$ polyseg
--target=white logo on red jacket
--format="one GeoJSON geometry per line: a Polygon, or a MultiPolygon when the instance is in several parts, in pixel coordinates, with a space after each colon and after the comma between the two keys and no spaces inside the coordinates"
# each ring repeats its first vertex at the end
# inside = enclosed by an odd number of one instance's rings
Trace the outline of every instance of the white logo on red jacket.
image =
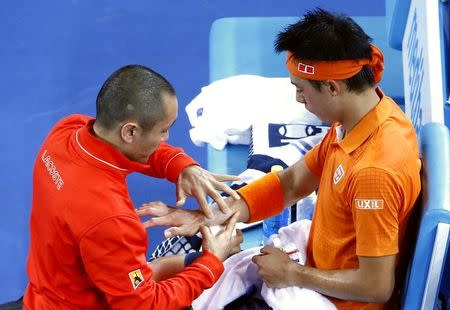
{"type": "Polygon", "coordinates": [[[64,184],[64,182],[61,175],[58,171],[57,168],[50,155],[47,155],[47,150],[46,150],[41,154],[41,159],[43,162],[56,187],[57,190],[60,190],[64,184]]]}

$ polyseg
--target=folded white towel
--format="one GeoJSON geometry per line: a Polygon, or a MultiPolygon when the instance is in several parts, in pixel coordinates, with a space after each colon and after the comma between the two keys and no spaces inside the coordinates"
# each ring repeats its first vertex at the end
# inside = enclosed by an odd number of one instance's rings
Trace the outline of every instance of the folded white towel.
{"type": "Polygon", "coordinates": [[[214,82],[202,88],[200,93],[186,106],[186,112],[193,128],[190,131],[190,137],[195,144],[200,146],[207,142],[217,149],[223,149],[227,143],[240,144],[250,144],[250,126],[258,120],[287,123],[295,119],[301,119],[307,124],[318,124],[317,118],[306,110],[303,105],[295,101],[295,88],[290,82],[289,78],[270,78],[254,75],[237,75],[214,82]]]}
{"type": "Polygon", "coordinates": [[[213,287],[204,291],[192,304],[193,309],[198,310],[216,310],[223,309],[226,305],[244,294],[255,284],[261,284],[261,280],[255,271],[255,270],[248,272],[249,267],[257,267],[251,262],[251,258],[260,253],[260,247],[258,247],[239,252],[227,259],[224,263],[225,271],[213,287]]]}
{"type": "MultiPolygon", "coordinates": [[[[258,247],[246,250],[232,256],[224,262],[225,271],[213,287],[205,291],[193,302],[192,307],[196,310],[208,310],[223,309],[226,305],[249,291],[252,286],[261,287],[261,295],[269,306],[276,310],[295,309],[336,309],[334,305],[324,296],[311,290],[298,287],[290,287],[279,289],[272,289],[263,284],[261,279],[257,274],[257,266],[251,261],[252,257],[260,253],[261,247],[258,247]]],[[[301,220],[279,230],[278,234],[271,236],[270,241],[278,238],[280,248],[282,248],[293,243],[299,251],[299,263],[305,263],[306,255],[306,248],[311,222],[308,220],[301,220]]]]}
{"type": "MultiPolygon", "coordinates": [[[[334,305],[324,296],[312,290],[299,287],[288,287],[280,289],[269,288],[265,285],[263,285],[261,291],[261,295],[269,306],[276,310],[313,309],[336,309],[334,305]]],[[[306,249],[311,223],[309,220],[301,220],[284,227],[282,227],[277,234],[271,236],[269,240],[269,244],[278,239],[282,248],[292,243],[296,245],[295,246],[299,251],[297,257],[299,259],[299,263],[303,265],[306,263],[306,249]]]]}

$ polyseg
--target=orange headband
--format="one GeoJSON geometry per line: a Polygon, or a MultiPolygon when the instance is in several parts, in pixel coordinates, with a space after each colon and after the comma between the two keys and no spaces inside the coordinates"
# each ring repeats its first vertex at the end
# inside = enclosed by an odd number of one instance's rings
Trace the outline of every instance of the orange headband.
{"type": "Polygon", "coordinates": [[[341,80],[349,78],[357,74],[362,69],[365,64],[372,68],[372,69],[376,85],[381,79],[384,68],[383,63],[384,58],[382,52],[374,45],[370,43],[372,60],[365,58],[361,59],[349,60],[325,61],[317,61],[297,60],[290,51],[287,52],[286,63],[287,68],[290,73],[301,78],[313,80],[341,80]]]}

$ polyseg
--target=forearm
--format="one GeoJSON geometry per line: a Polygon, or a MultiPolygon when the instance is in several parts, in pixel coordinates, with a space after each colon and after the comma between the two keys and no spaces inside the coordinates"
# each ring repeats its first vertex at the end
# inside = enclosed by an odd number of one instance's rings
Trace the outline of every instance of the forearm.
{"type": "Polygon", "coordinates": [[[166,279],[171,277],[185,268],[184,261],[185,255],[176,255],[178,256],[173,256],[161,257],[152,261],[148,265],[152,270],[152,280],[158,281],[166,279]]]}
{"type": "Polygon", "coordinates": [[[207,220],[207,225],[211,226],[221,224],[229,218],[233,212],[240,211],[239,221],[244,222],[261,220],[277,214],[284,208],[291,205],[309,194],[316,189],[319,183],[319,178],[311,173],[304,160],[300,160],[295,164],[287,169],[275,174],[271,173],[241,188],[237,191],[242,198],[238,200],[231,197],[227,198],[226,202],[231,210],[230,214],[224,214],[214,207],[214,215],[212,220],[207,220]]]}
{"type": "Polygon", "coordinates": [[[384,303],[388,301],[392,293],[394,284],[394,278],[390,279],[389,274],[376,274],[370,275],[358,269],[330,270],[322,270],[314,268],[301,266],[293,263],[290,268],[294,269],[289,274],[291,275],[288,280],[288,284],[307,288],[318,292],[325,295],[345,300],[350,300],[363,302],[384,303]]]}

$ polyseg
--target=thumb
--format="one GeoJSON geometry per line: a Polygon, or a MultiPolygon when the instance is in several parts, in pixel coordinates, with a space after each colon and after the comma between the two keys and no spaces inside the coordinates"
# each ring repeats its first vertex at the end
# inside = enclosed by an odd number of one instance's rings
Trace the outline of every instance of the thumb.
{"type": "Polygon", "coordinates": [[[260,253],[263,254],[270,254],[274,252],[275,251],[280,250],[272,246],[264,246],[264,247],[260,249],[260,253]]]}
{"type": "Polygon", "coordinates": [[[177,232],[176,228],[172,227],[167,229],[164,232],[164,237],[166,238],[170,238],[175,236],[178,235],[177,232]]]}
{"type": "Polygon", "coordinates": [[[178,188],[177,191],[177,200],[175,205],[178,207],[182,206],[184,205],[186,200],[186,196],[183,190],[178,188]]]}
{"type": "Polygon", "coordinates": [[[204,250],[209,251],[209,246],[212,236],[210,229],[206,226],[204,225],[200,227],[200,231],[202,235],[202,246],[204,250]]]}

